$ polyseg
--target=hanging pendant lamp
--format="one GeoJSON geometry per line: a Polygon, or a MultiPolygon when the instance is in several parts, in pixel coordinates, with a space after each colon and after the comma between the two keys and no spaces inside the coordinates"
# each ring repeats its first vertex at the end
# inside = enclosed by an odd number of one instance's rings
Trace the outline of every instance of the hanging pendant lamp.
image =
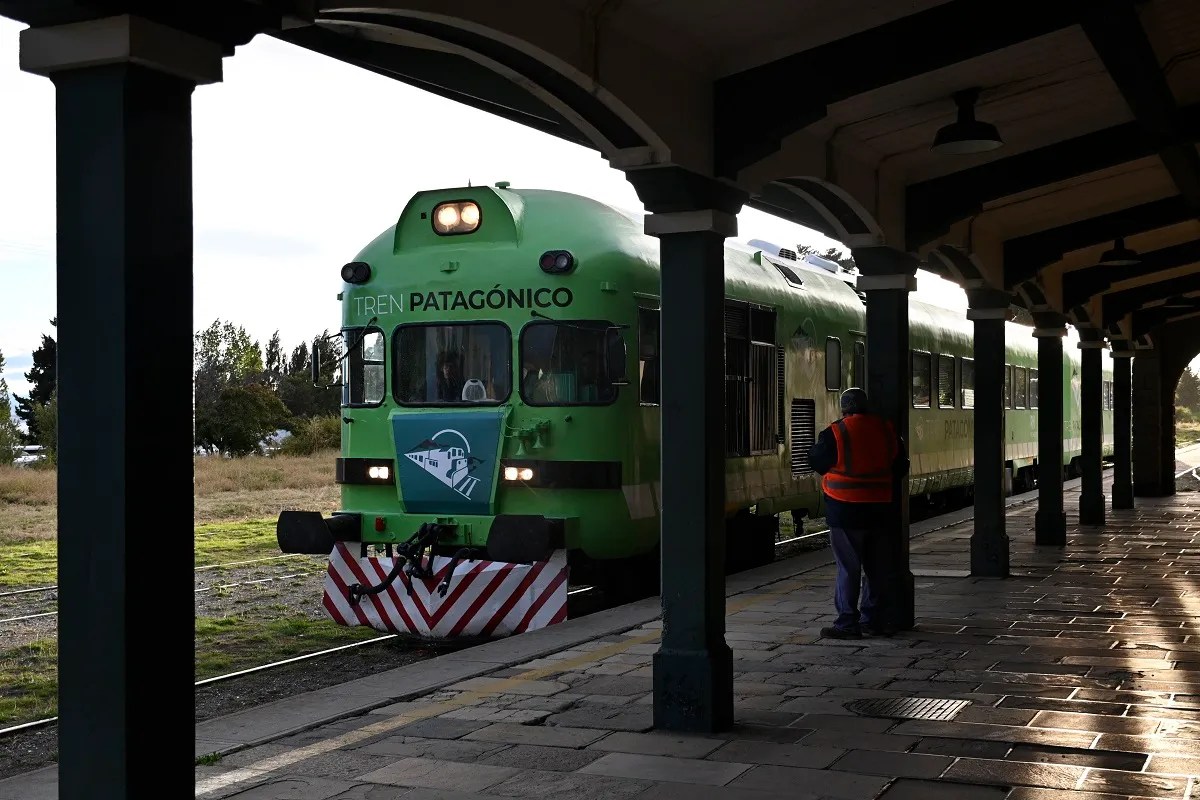
{"type": "Polygon", "coordinates": [[[979,88],[973,88],[956,92],[953,97],[958,109],[958,117],[956,121],[939,129],[931,149],[940,154],[960,155],[986,152],[1002,146],[1003,142],[995,126],[975,119],[975,107],[979,94],[979,88]]]}

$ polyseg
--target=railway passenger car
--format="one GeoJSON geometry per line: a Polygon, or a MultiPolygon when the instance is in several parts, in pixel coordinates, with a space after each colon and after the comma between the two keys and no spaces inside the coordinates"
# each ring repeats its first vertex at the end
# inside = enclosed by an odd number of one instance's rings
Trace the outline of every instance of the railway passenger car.
{"type": "MultiPolygon", "coordinates": [[[[555,553],[565,557],[573,580],[613,587],[656,579],[660,502],[660,386],[658,241],[644,234],[641,219],[584,197],[555,191],[519,190],[503,184],[420,192],[411,199],[397,221],[342,268],[343,434],[336,470],[343,508],[332,516],[285,510],[277,531],[283,552],[333,553],[355,562],[327,587],[326,605],[351,597],[333,617],[353,625],[360,606],[411,596],[421,577],[445,597],[456,571],[545,563],[555,553]]],[[[865,308],[853,276],[829,262],[800,260],[792,252],[730,244],[725,250],[725,422],[727,542],[739,567],[772,559],[779,514],[822,516],[820,482],[806,456],[818,430],[837,418],[840,391],[866,382],[865,308]]],[[[915,496],[969,490],[972,481],[974,380],[970,323],[962,313],[911,300],[911,491],[915,496]]],[[[1006,350],[1007,457],[1015,487],[1031,486],[1036,457],[1038,382],[1035,341],[1029,328],[1007,323],[1006,350]]],[[[1066,425],[1064,468],[1071,469],[1079,454],[1079,352],[1068,341],[1064,366],[1066,425]]],[[[1111,449],[1111,369],[1106,362],[1106,446],[1111,449]]],[[[526,629],[511,619],[488,632],[526,629]]],[[[434,629],[432,612],[419,627],[434,629]]]]}

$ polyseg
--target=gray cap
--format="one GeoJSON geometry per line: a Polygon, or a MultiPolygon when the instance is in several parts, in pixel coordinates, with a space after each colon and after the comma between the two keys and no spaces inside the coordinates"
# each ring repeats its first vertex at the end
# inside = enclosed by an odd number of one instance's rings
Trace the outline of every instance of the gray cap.
{"type": "Polygon", "coordinates": [[[866,392],[860,388],[854,387],[846,390],[840,395],[840,408],[843,414],[852,413],[868,413],[868,400],[866,392]]]}

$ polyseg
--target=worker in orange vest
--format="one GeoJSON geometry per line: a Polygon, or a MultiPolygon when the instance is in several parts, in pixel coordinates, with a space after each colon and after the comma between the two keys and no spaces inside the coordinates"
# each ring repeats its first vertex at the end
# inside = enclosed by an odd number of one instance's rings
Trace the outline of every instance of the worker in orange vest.
{"type": "Polygon", "coordinates": [[[897,435],[890,420],[869,412],[866,392],[860,388],[849,388],[840,395],[841,418],[821,432],[809,453],[811,467],[821,475],[831,544],[838,570],[835,589],[836,622],[820,631],[823,638],[860,639],[864,628],[871,635],[892,636],[896,629],[889,619],[891,602],[890,567],[886,562],[887,539],[897,528],[892,522],[895,481],[908,473],[908,460],[903,439],[897,435]]]}

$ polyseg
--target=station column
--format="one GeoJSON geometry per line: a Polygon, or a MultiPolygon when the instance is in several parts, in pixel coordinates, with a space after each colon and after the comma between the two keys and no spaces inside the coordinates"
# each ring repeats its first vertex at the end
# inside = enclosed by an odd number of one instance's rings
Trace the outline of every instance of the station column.
{"type": "Polygon", "coordinates": [[[1165,384],[1162,359],[1158,349],[1138,349],[1132,365],[1133,401],[1132,423],[1133,427],[1132,456],[1134,497],[1159,497],[1172,495],[1174,491],[1174,450],[1170,441],[1172,434],[1173,392],[1165,384]]]}
{"type": "Polygon", "coordinates": [[[628,170],[627,175],[647,210],[646,233],[660,239],[661,353],[661,594],[663,625],[661,646],[653,658],[653,711],[655,728],[683,732],[710,732],[728,729],[733,725],[732,652],[725,640],[725,544],[724,239],[736,234],[736,216],[746,196],[731,187],[677,167],[628,170]]]}
{"type": "Polygon", "coordinates": [[[1112,506],[1113,510],[1134,508],[1134,499],[1132,477],[1131,442],[1132,390],[1132,357],[1134,353],[1131,341],[1113,340],[1113,425],[1114,447],[1114,479],[1112,493],[1112,506]]]}
{"type": "Polygon", "coordinates": [[[1063,435],[1064,379],[1063,340],[1066,334],[1066,316],[1052,312],[1033,312],[1035,326],[1034,333],[1038,343],[1038,398],[1037,415],[1038,437],[1038,506],[1035,516],[1035,544],[1040,545],[1063,546],[1066,542],[1066,518],[1064,508],[1063,479],[1063,435]]]}
{"type": "MultiPolygon", "coordinates": [[[[21,31],[20,68],[50,77],[56,90],[58,417],[59,789],[62,798],[119,798],[141,796],[191,796],[194,792],[194,591],[190,581],[162,580],[162,553],[132,535],[147,514],[167,514],[190,529],[193,505],[192,350],[193,346],[191,93],[196,85],[222,79],[222,46],[131,15],[21,31]],[[149,686],[157,686],[152,703],[144,697],[149,686]]],[[[193,539],[187,535],[174,543],[170,563],[191,564],[193,539]]]]}
{"type": "Polygon", "coordinates": [[[1006,434],[1003,388],[1005,367],[1005,323],[1010,317],[1011,296],[1005,291],[988,287],[967,289],[969,306],[967,317],[974,322],[973,344],[975,389],[974,428],[974,528],[971,539],[970,563],[972,576],[1003,578],[1009,576],[1009,538],[1006,532],[1004,467],[1006,434]]]}
{"type": "Polygon", "coordinates": [[[1101,351],[1107,347],[1100,329],[1079,326],[1081,357],[1081,454],[1080,461],[1082,476],[1079,506],[1079,524],[1096,526],[1105,524],[1105,501],[1102,484],[1103,389],[1102,384],[1102,360],[1101,351]]]}
{"type": "MultiPolygon", "coordinates": [[[[911,451],[912,445],[909,429],[911,397],[909,319],[909,293],[916,288],[917,261],[908,254],[883,246],[853,249],[853,257],[862,274],[857,281],[857,288],[866,294],[867,372],[867,391],[870,407],[877,413],[890,420],[911,451]]],[[[909,630],[915,626],[915,591],[909,552],[909,481],[906,477],[895,482],[893,491],[894,519],[893,528],[888,534],[889,563],[892,567],[887,591],[893,596],[894,619],[890,622],[899,630],[909,630]]]]}

